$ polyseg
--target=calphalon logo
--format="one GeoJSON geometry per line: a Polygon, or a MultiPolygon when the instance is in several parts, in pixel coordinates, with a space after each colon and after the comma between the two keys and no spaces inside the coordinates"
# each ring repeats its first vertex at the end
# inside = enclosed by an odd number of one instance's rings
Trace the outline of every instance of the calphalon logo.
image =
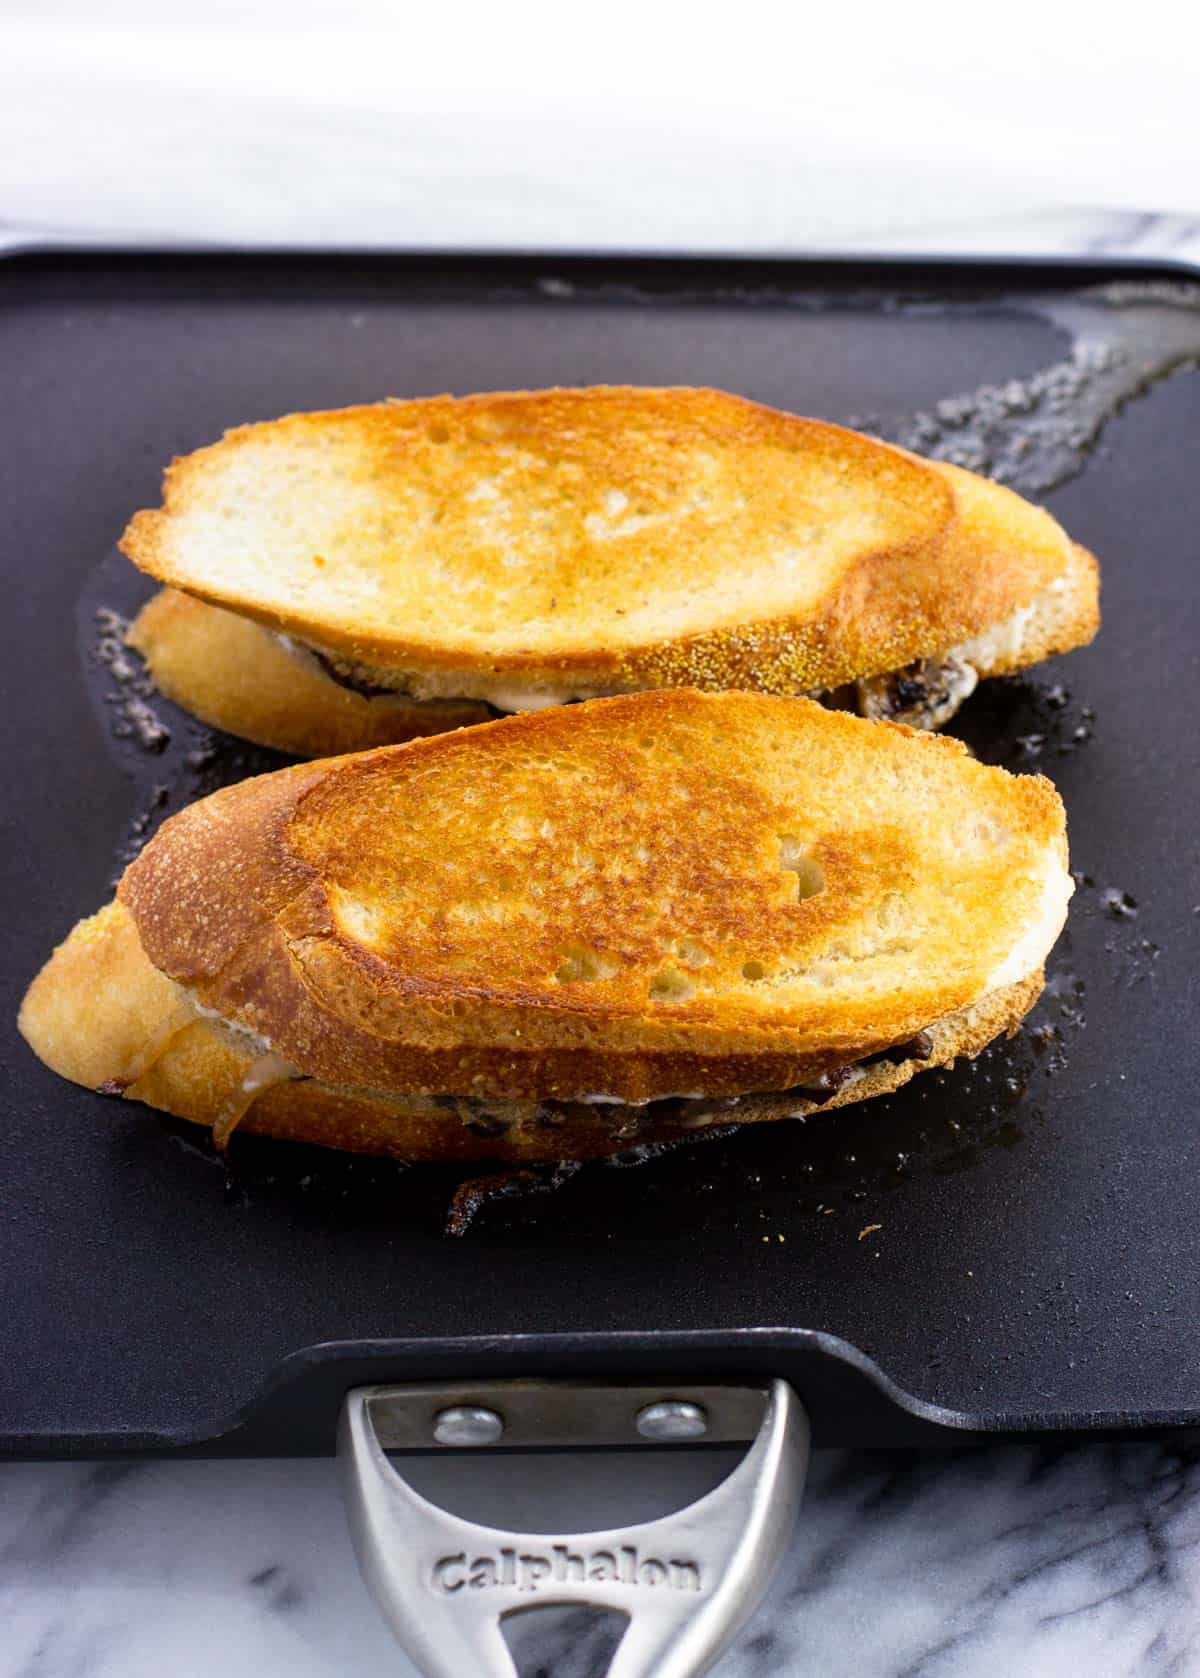
{"type": "Polygon", "coordinates": [[[465,1551],[442,1556],[432,1565],[429,1584],[436,1593],[450,1595],[464,1589],[507,1587],[533,1594],[544,1586],[586,1581],[699,1592],[702,1588],[701,1568],[693,1559],[642,1557],[635,1546],[623,1546],[616,1550],[599,1549],[585,1553],[572,1551],[566,1545],[554,1545],[548,1550],[525,1553],[506,1547],[494,1553],[470,1557],[465,1551]]]}

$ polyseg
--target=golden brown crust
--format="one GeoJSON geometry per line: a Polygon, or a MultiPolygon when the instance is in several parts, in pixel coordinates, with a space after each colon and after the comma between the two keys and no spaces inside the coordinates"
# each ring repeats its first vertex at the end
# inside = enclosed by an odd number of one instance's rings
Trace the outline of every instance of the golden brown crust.
{"type": "Polygon", "coordinates": [[[594,702],[280,772],[229,788],[172,818],[127,871],[119,889],[151,961],[209,1008],[259,1034],[300,1070],[329,1083],[401,1091],[568,1098],[599,1091],[633,1101],[695,1088],[713,1094],[798,1085],[815,1072],[904,1038],[986,993],[1022,931],[1045,916],[1045,886],[1056,888],[1051,924],[1025,968],[1037,966],[1059,927],[1069,889],[1062,807],[1050,783],[977,764],[958,742],[826,711],[806,700],[674,691],[594,702]]]}
{"type": "MultiPolygon", "coordinates": [[[[168,469],[163,510],[137,513],[121,543],[135,563],[170,585],[295,635],[341,658],[397,674],[452,672],[617,689],[686,684],[788,693],[826,688],[933,656],[1006,619],[1069,568],[1071,544],[1053,518],[1001,486],[831,425],[782,413],[718,391],[598,387],[387,403],[243,427],[168,469]]],[[[1056,651],[1089,637],[1095,593],[1073,624],[1060,624],[1056,651]]]]}
{"type": "Polygon", "coordinates": [[[32,981],[21,1004],[17,1026],[41,1059],[61,1076],[94,1089],[109,1084],[129,1085],[166,1047],[171,1036],[196,1020],[195,1010],[179,987],[150,963],[141,946],[134,923],[122,905],[114,901],[76,925],[32,981]]]}
{"type": "Polygon", "coordinates": [[[1100,587],[1099,566],[1094,556],[1079,544],[1072,544],[1066,569],[1053,585],[1039,593],[1021,615],[1021,633],[1006,644],[1004,640],[985,654],[975,654],[970,660],[982,678],[1016,673],[1054,655],[1091,642],[1100,627],[1099,593],[1100,587]]]}
{"type": "Polygon", "coordinates": [[[299,647],[292,647],[251,619],[169,588],[161,590],[144,605],[131,626],[127,640],[146,660],[158,688],[169,698],[210,725],[265,746],[299,756],[325,756],[400,742],[489,720],[493,714],[488,705],[469,701],[410,702],[399,696],[366,696],[336,682],[313,655],[299,647]]]}
{"type": "Polygon", "coordinates": [[[270,1137],[417,1160],[536,1162],[601,1157],[638,1144],[693,1139],[714,1125],[753,1123],[829,1110],[894,1090],[922,1070],[975,1054],[1001,1032],[1014,1029],[1042,989],[1040,971],[939,1022],[931,1033],[935,1045],[928,1061],[879,1062],[821,1104],[794,1094],[750,1095],[722,1114],[681,1101],[639,1115],[601,1105],[552,1116],[528,1102],[498,1136],[471,1129],[456,1113],[429,1101],[329,1086],[311,1078],[267,1084],[246,1101],[246,1084],[259,1060],[252,1042],[211,1019],[197,1018],[176,986],[150,964],[131,917],[119,901],[78,925],[31,985],[21,1011],[21,1030],[40,1057],[60,1074],[92,1087],[101,1086],[203,1126],[222,1125],[232,1112],[242,1113],[238,1130],[270,1137]]]}

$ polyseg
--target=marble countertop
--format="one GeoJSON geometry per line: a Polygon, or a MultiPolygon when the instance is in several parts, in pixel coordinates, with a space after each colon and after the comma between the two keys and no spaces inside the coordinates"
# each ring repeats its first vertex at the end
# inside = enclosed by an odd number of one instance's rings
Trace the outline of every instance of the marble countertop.
{"type": "MultiPolygon", "coordinates": [[[[993,1446],[944,1457],[928,1453],[817,1453],[798,1530],[771,1595],[714,1671],[728,1678],[1057,1678],[1189,1675],[1200,1671],[1200,1447],[1149,1443],[1112,1446],[993,1446]]],[[[332,1463],[294,1461],[8,1465],[0,1475],[1,1678],[206,1678],[218,1671],[230,1678],[332,1678],[413,1670],[392,1643],[354,1568],[332,1463]]],[[[524,1678],[599,1678],[601,1654],[579,1622],[565,1615],[523,1638],[524,1678]]],[[[585,1503],[607,1471],[572,1458],[573,1491],[585,1503]]],[[[686,1490],[676,1472],[663,1487],[686,1490]]]]}
{"type": "Polygon", "coordinates": [[[1141,12],[1136,29],[1030,0],[1009,0],[1002,22],[948,0],[925,0],[918,27],[906,8],[882,5],[788,9],[748,0],[718,29],[673,7],[615,0],[587,18],[542,0],[405,9],[402,22],[387,0],[345,0],[334,15],[317,0],[218,0],[185,11],[154,0],[7,0],[0,68],[0,224],[88,235],[268,243],[745,251],[887,248],[1027,249],[1149,247],[1196,237],[1200,131],[1194,115],[1200,14],[1141,12]]]}
{"type": "MultiPolygon", "coordinates": [[[[9,5],[0,65],[0,243],[45,238],[566,249],[875,250],[1141,254],[1200,261],[1200,126],[1193,121],[1196,24],[1174,20],[1169,48],[1157,30],[1090,31],[1083,75],[1078,38],[1052,8],[1016,5],[1003,30],[984,31],[940,3],[915,31],[893,7],[868,24],[845,7],[781,40],[751,5],[736,38],[678,37],[653,8],[614,5],[583,42],[564,36],[561,8],[446,9],[398,32],[384,4],[349,4],[333,31],[316,6],[270,0],[247,20],[226,0],[170,23],[146,0],[95,10],[69,0],[9,5]]],[[[819,1453],[796,1536],[771,1597],[716,1669],[724,1677],[1065,1678],[1200,1674],[1200,1446],[1158,1443],[981,1446],[954,1453],[819,1453]]],[[[407,1672],[355,1571],[331,1462],[17,1464],[0,1467],[0,1678],[190,1678],[407,1672]]],[[[589,1636],[568,1619],[527,1639],[525,1671],[581,1678],[604,1669],[589,1636]]],[[[573,1467],[582,1499],[605,1479],[593,1460],[573,1467]]],[[[666,1503],[687,1476],[658,1469],[666,1503]]]]}

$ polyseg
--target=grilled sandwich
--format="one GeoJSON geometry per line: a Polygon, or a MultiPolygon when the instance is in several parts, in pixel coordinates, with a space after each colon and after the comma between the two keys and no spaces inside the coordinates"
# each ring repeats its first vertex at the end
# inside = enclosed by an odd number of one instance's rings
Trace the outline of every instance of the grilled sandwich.
{"type": "Polygon", "coordinates": [[[923,727],[941,727],[983,676],[1011,672],[1091,639],[1098,624],[1098,566],[1047,513],[997,484],[844,429],[709,390],[599,387],[392,402],[245,426],[169,467],[161,509],[137,513],[122,538],[124,553],[167,586],[143,608],[130,634],[163,692],[199,717],[230,732],[304,757],[364,748],[572,700],[680,685],[798,695],[923,727]]]}
{"type": "Polygon", "coordinates": [[[235,1129],[418,1160],[555,1160],[593,1157],[696,1135],[708,1127],[809,1115],[883,1093],[1012,1031],[1041,991],[1043,961],[1063,925],[1070,891],[1063,807],[1049,782],[977,763],[957,741],[824,708],[804,698],[675,690],[599,700],[274,772],[215,793],[169,820],[125,872],[114,901],[72,931],[28,989],[19,1025],[38,1056],[63,1077],[208,1125],[222,1147],[235,1129]]]}

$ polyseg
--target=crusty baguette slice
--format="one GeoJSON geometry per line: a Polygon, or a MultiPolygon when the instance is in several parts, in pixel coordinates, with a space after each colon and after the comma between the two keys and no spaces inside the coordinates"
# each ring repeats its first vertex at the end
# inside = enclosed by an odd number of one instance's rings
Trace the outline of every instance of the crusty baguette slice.
{"type": "MultiPolygon", "coordinates": [[[[166,696],[202,720],[229,733],[299,756],[325,756],[404,740],[493,719],[497,710],[482,700],[425,699],[348,685],[331,665],[302,642],[270,630],[253,619],[172,588],[163,588],[146,603],[132,625],[127,640],[146,660],[157,685],[166,696]]],[[[1082,547],[1072,547],[1064,573],[1002,623],[950,652],[973,680],[1018,671],[1080,641],[1096,619],[1097,574],[1095,561],[1082,547]]],[[[884,675],[861,681],[856,703],[868,713],[916,720],[917,710],[896,700],[896,687],[884,675]]],[[[925,721],[939,727],[957,707],[953,704],[925,721]]],[[[900,692],[911,693],[914,681],[910,672],[900,692]]]]}
{"type": "Polygon", "coordinates": [[[172,589],[162,589],[147,602],[131,625],[127,640],[146,660],[158,688],[173,701],[208,724],[258,744],[301,757],[326,756],[400,742],[486,721],[495,715],[491,707],[478,701],[433,700],[421,702],[396,694],[369,695],[337,681],[310,650],[273,633],[254,620],[172,589]]]}
{"type": "Polygon", "coordinates": [[[169,821],[122,878],[117,903],[79,926],[32,984],[20,1027],[47,1064],[79,1082],[126,1092],[226,1133],[236,1121],[277,1134],[421,1157],[579,1157],[709,1125],[808,1111],[892,1089],[924,1064],[941,1064],[1014,1027],[1040,990],[1042,961],[1062,926],[1070,890],[1062,806],[1049,783],[977,764],[957,742],[825,710],[805,700],[680,690],[599,701],[278,772],[219,792],[169,821]]]}
{"type": "MultiPolygon", "coordinates": [[[[423,700],[478,700],[507,711],[561,699],[679,684],[788,693],[823,691],[913,664],[999,631],[1009,649],[990,664],[1005,669],[1090,640],[1098,622],[1096,565],[1047,514],[1003,487],[846,430],[708,390],[602,387],[386,403],[244,427],[170,466],[162,509],[137,513],[121,544],[140,567],[176,589],[252,619],[320,653],[343,678],[423,700]]],[[[141,626],[141,642],[167,688],[205,714],[246,710],[246,731],[258,724],[247,699],[222,700],[200,666],[166,650],[197,619],[175,618],[141,626]]]]}

